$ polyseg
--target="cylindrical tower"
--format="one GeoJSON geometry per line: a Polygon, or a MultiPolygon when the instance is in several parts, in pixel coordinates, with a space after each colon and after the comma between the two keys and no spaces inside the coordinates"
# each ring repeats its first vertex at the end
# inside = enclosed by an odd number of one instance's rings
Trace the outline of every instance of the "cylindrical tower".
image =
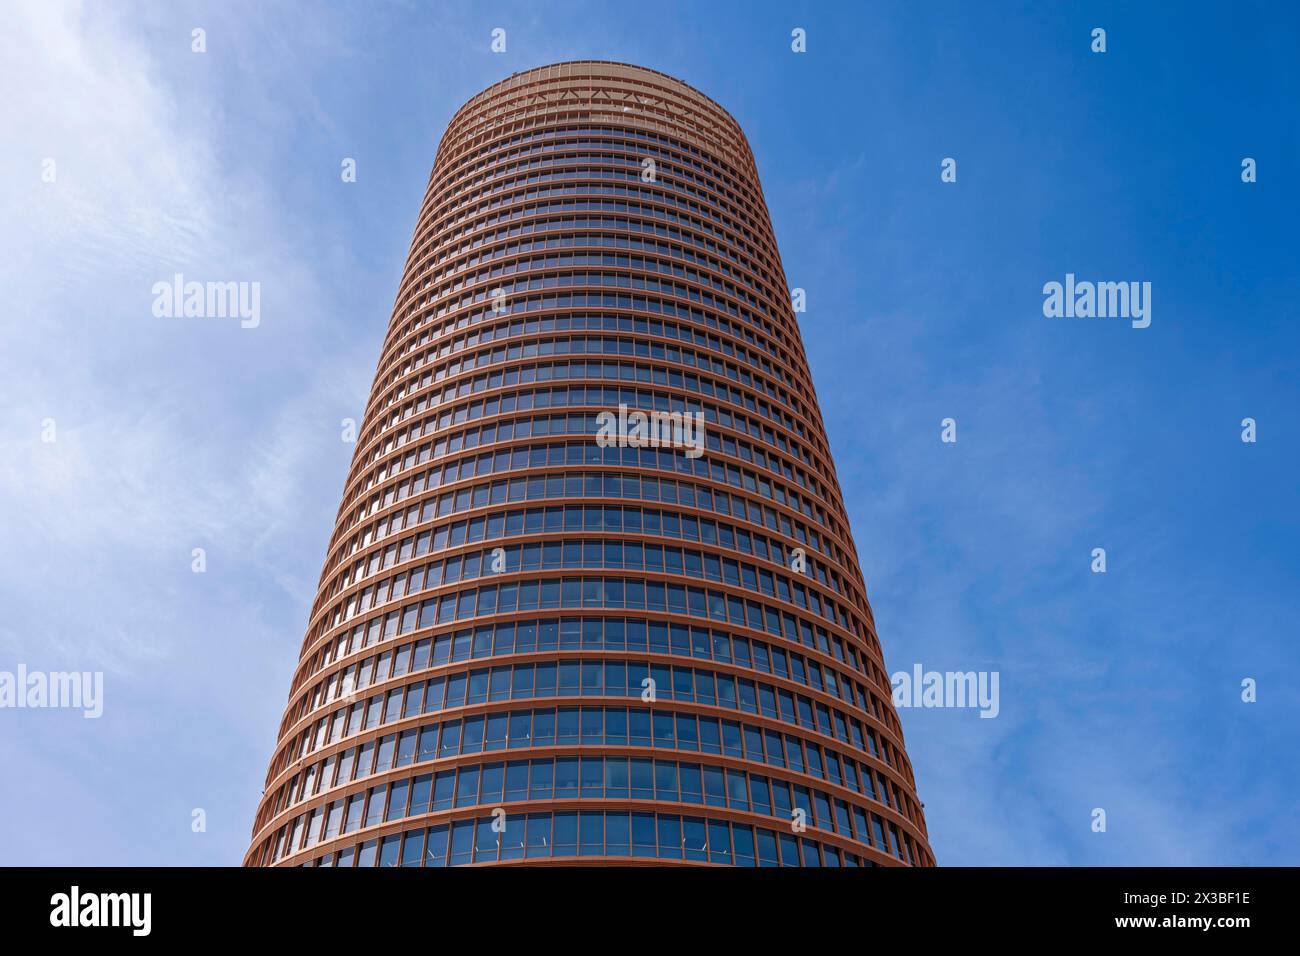
{"type": "Polygon", "coordinates": [[[753,865],[934,865],[925,825],[810,376],[752,154],[739,125],[709,97],[662,73],[622,64],[581,60],[521,72],[475,96],[455,114],[437,153],[365,415],[245,863],[250,865],[433,866],[511,862],[695,863],[753,865]]]}

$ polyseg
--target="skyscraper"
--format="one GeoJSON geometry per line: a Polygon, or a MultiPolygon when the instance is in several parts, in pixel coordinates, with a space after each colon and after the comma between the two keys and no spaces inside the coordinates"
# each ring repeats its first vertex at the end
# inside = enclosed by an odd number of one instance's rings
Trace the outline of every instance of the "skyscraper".
{"type": "Polygon", "coordinates": [[[366,411],[245,863],[252,865],[435,865],[559,861],[816,865],[932,865],[934,861],[812,383],[752,154],[738,123],[708,97],[667,75],[624,64],[578,61],[520,72],[473,97],[452,119],[435,160],[366,411]]]}

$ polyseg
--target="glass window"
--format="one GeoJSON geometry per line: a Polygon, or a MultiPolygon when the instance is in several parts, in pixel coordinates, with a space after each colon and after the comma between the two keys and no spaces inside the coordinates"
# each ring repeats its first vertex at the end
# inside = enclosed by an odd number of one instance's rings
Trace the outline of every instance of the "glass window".
{"type": "Polygon", "coordinates": [[[513,761],[506,766],[504,799],[508,802],[528,799],[528,783],[529,765],[527,761],[513,761]]]}
{"type": "Polygon", "coordinates": [[[527,816],[527,830],[526,857],[550,857],[551,813],[534,813],[527,816]]]}
{"type": "Polygon", "coordinates": [[[393,782],[389,790],[387,814],[386,819],[391,821],[404,818],[406,814],[409,785],[409,780],[404,779],[393,782]]]}
{"type": "Polygon", "coordinates": [[[425,866],[447,866],[447,847],[448,825],[439,825],[430,828],[424,856],[425,866]]]}
{"type": "Polygon", "coordinates": [[[658,818],[658,854],[661,858],[672,859],[682,859],[684,854],[681,818],[675,815],[661,814],[658,818]]]}
{"type": "Polygon", "coordinates": [[[728,825],[725,821],[709,820],[708,828],[709,858],[711,862],[728,864],[732,862],[730,837],[728,825]]]}
{"type": "Polygon", "coordinates": [[[416,777],[412,780],[410,815],[415,816],[428,812],[432,793],[432,774],[424,774],[416,777]]]}
{"type": "Polygon", "coordinates": [[[387,785],[385,784],[370,789],[370,798],[367,810],[364,826],[368,827],[377,824],[382,821],[385,803],[387,785]]]}
{"type": "Polygon", "coordinates": [[[476,805],[478,800],[480,768],[475,766],[460,768],[457,783],[455,805],[459,807],[476,805]]]}
{"type": "Polygon", "coordinates": [[[605,828],[606,854],[610,856],[630,856],[630,821],[629,814],[625,813],[612,812],[605,814],[605,828]]]}
{"type": "Polygon", "coordinates": [[[555,857],[576,855],[578,848],[578,814],[573,812],[562,813],[554,813],[554,840],[553,849],[555,857]]]}
{"type": "Polygon", "coordinates": [[[652,857],[656,855],[656,823],[654,814],[646,813],[632,813],[632,855],[639,857],[652,857]]]}
{"type": "Polygon", "coordinates": [[[505,860],[520,859],[524,857],[526,844],[526,824],[524,815],[508,815],[505,819],[505,830],[498,835],[501,848],[501,854],[500,859],[505,860]]]}
{"type": "Polygon", "coordinates": [[[456,821],[451,827],[450,851],[448,855],[448,865],[454,866],[465,865],[471,862],[472,852],[474,840],[475,822],[471,820],[456,821]]]}
{"type": "Polygon", "coordinates": [[[604,814],[596,812],[582,812],[579,816],[579,854],[585,856],[598,856],[603,854],[604,846],[604,814]]]}
{"type": "Polygon", "coordinates": [[[733,823],[732,827],[734,843],[735,863],[739,866],[752,867],[756,865],[753,830],[751,826],[733,823]]]}
{"type": "Polygon", "coordinates": [[[400,861],[399,850],[401,838],[401,834],[393,834],[383,838],[380,850],[378,865],[382,867],[396,867],[400,861]]]}
{"type": "Polygon", "coordinates": [[[475,849],[474,858],[475,862],[489,862],[498,860],[500,846],[500,835],[493,826],[497,817],[489,816],[478,819],[476,826],[475,849]]]}
{"type": "Polygon", "coordinates": [[[708,840],[705,822],[702,818],[694,817],[684,817],[683,822],[683,842],[685,859],[697,861],[708,861],[708,840]]]}

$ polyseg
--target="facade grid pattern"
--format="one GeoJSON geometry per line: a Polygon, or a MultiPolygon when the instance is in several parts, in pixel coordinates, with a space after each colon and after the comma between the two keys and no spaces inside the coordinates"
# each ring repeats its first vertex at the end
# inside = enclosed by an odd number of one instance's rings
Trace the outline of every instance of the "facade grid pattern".
{"type": "Polygon", "coordinates": [[[453,117],[436,156],[347,480],[245,862],[247,866],[433,866],[513,863],[875,866],[935,864],[803,347],[752,154],[740,126],[709,97],[662,73],[623,64],[582,60],[521,72],[473,97],[453,117]],[[622,405],[647,412],[701,413],[705,442],[698,456],[674,447],[602,447],[597,417],[622,405]]]}

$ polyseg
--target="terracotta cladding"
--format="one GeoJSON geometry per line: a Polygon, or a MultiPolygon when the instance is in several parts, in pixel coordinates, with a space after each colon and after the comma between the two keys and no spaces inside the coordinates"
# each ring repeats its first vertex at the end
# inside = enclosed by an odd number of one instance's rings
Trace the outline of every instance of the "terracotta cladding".
{"type": "Polygon", "coordinates": [[[617,63],[578,61],[518,73],[475,96],[454,115],[437,153],[345,488],[245,863],[251,865],[409,866],[568,863],[795,865],[934,865],[934,859],[753,155],[737,122],[710,98],[662,73],[617,63]],[[624,406],[680,427],[659,446],[597,440],[603,415],[624,406]],[[698,448],[688,448],[692,414],[699,413],[698,448]]]}

